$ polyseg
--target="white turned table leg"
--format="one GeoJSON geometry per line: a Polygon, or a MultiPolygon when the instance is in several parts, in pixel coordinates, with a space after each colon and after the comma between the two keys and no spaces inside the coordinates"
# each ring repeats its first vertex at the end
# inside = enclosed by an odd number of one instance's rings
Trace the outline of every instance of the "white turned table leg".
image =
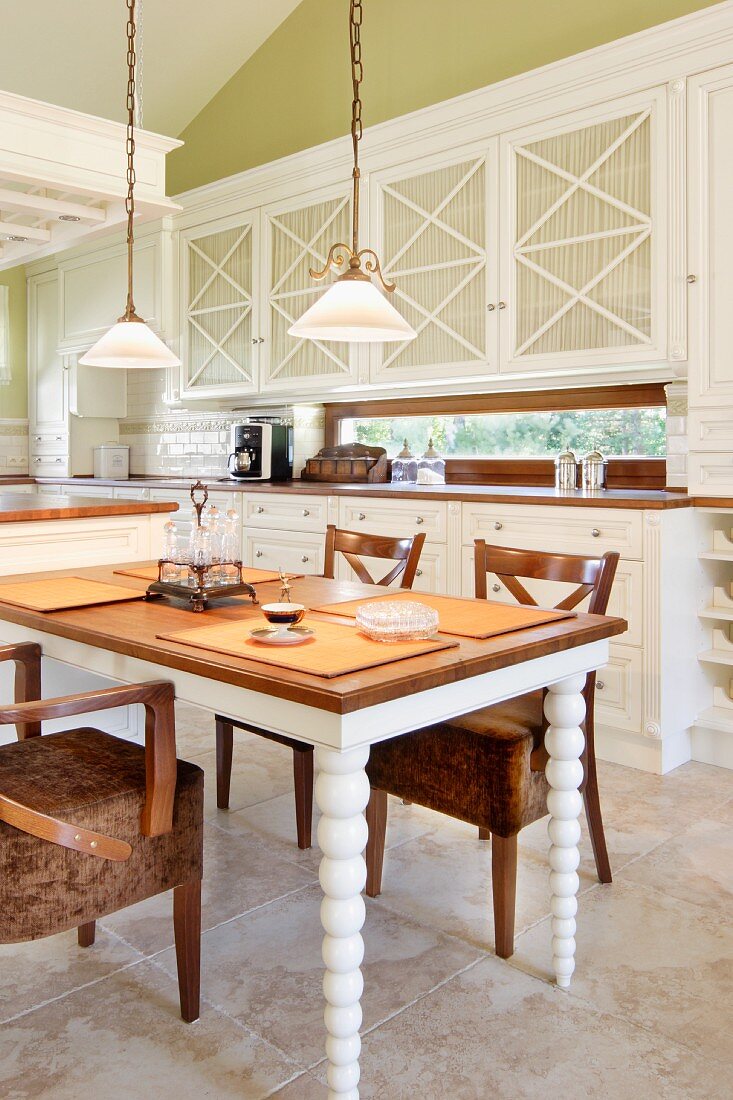
{"type": "Polygon", "coordinates": [[[359,1100],[361,999],[363,983],[360,967],[365,950],[360,931],[365,921],[365,906],[362,894],[366,880],[366,866],[363,854],[367,839],[367,827],[364,812],[369,799],[369,782],[364,769],[370,753],[367,747],[341,753],[321,748],[316,750],[316,764],[319,771],[315,786],[315,798],[321,813],[317,834],[322,855],[319,876],[324,895],[321,907],[321,920],[324,931],[322,954],[326,970],[322,986],[327,1004],[325,1011],[328,1096],[330,1100],[359,1100]]]}
{"type": "Polygon", "coordinates": [[[558,986],[568,988],[575,966],[575,940],[577,904],[580,827],[579,818],[582,807],[582,796],[579,789],[583,778],[583,767],[580,758],[584,745],[584,736],[581,727],[585,714],[585,701],[582,692],[587,677],[582,673],[551,685],[545,698],[544,711],[549,724],[545,736],[545,744],[549,757],[545,772],[550,788],[547,801],[550,818],[548,829],[551,845],[549,853],[551,898],[553,967],[558,986]]]}

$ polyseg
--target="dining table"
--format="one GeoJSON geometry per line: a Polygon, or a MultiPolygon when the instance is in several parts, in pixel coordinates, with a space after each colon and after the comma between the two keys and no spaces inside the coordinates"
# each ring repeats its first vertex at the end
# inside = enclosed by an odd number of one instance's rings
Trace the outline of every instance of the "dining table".
{"type": "MultiPolygon", "coordinates": [[[[53,578],[68,584],[71,577],[124,587],[144,596],[148,581],[118,572],[151,562],[42,572],[0,578],[0,637],[6,642],[38,641],[46,657],[126,684],[164,678],[173,682],[177,698],[229,718],[316,746],[315,798],[321,813],[317,833],[321,856],[319,876],[323,897],[321,908],[325,1038],[329,1100],[358,1100],[363,952],[366,817],[370,788],[365,768],[372,744],[538,689],[545,689],[549,835],[548,853],[551,936],[548,948],[557,985],[568,988],[574,968],[580,829],[584,705],[583,689],[587,674],[608,664],[609,639],[627,629],[621,618],[581,613],[484,638],[437,635],[447,644],[396,660],[377,642],[379,665],[330,675],[267,663],[249,637],[250,630],[264,626],[261,605],[279,598],[276,582],[257,586],[258,605],[241,596],[217,600],[202,614],[194,614],[184,602],[166,597],[45,611],[2,601],[4,585],[53,578]],[[217,652],[171,635],[215,626],[228,627],[229,652],[217,652]]],[[[354,582],[308,576],[292,580],[292,598],[308,608],[384,595],[384,589],[354,582]]],[[[344,644],[358,633],[353,619],[308,611],[303,624],[342,623],[353,631],[344,644]]]]}

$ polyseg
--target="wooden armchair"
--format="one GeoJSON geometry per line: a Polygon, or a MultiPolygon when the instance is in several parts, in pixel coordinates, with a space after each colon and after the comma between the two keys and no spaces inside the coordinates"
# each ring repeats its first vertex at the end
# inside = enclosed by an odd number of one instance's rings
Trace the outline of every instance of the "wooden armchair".
{"type": "MultiPolygon", "coordinates": [[[[513,955],[517,859],[517,837],[522,828],[545,815],[548,787],[544,772],[547,757],[544,747],[543,691],[536,691],[412,733],[373,745],[367,769],[372,789],[367,814],[369,828],[366,893],[373,897],[380,894],[389,793],[479,826],[479,836],[492,841],[492,878],[496,953],[503,958],[513,955]]],[[[596,558],[487,546],[483,540],[475,540],[475,595],[482,600],[487,597],[487,573],[493,573],[520,604],[537,605],[519,578],[568,583],[579,586],[557,604],[560,609],[571,610],[590,595],[589,612],[605,614],[619,557],[615,551],[596,558]]],[[[583,794],[589,830],[600,882],[612,881],[601,815],[594,745],[594,713],[595,675],[587,676],[584,692],[586,702],[583,794]]]]}
{"type": "Polygon", "coordinates": [[[198,1018],[200,993],[200,904],[203,822],[203,772],[197,766],[176,759],[173,685],[162,681],[99,690],[40,702],[41,649],[34,644],[0,646],[0,660],[16,662],[16,704],[0,706],[0,724],[16,724],[19,742],[0,747],[0,943],[26,942],[77,926],[80,946],[93,945],[96,920],[145,898],[172,889],[181,1014],[187,1023],[198,1018]],[[145,707],[145,748],[87,726],[41,736],[41,721],[140,703],[145,707]]]}
{"type": "MultiPolygon", "coordinates": [[[[420,557],[426,536],[424,532],[401,539],[337,529],[334,525],[328,525],[325,539],[324,577],[334,579],[336,554],[341,552],[362,583],[386,586],[400,578],[400,589],[411,589],[417,573],[420,557]],[[369,558],[391,561],[395,564],[379,581],[375,581],[361,560],[361,556],[369,558]]],[[[221,810],[229,807],[234,727],[246,730],[289,747],[293,753],[297,840],[299,848],[308,849],[311,845],[313,789],[313,746],[299,741],[217,715],[216,720],[217,804],[221,810]]]]}

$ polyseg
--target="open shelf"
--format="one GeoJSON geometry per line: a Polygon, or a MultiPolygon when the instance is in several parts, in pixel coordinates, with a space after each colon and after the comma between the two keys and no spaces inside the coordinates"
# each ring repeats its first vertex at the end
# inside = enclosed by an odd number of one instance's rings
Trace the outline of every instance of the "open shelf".
{"type": "Polygon", "coordinates": [[[700,713],[698,716],[696,724],[711,729],[719,730],[724,732],[733,733],[733,708],[713,706],[700,713]]]}

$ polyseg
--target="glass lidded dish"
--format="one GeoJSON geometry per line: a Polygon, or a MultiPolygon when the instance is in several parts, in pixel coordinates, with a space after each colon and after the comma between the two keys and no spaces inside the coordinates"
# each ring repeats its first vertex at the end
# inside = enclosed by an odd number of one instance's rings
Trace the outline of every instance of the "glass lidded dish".
{"type": "Polygon", "coordinates": [[[356,613],[356,624],[358,629],[368,637],[374,640],[388,643],[430,639],[438,631],[439,621],[438,612],[432,607],[414,600],[392,600],[366,603],[358,607],[356,613]]]}

